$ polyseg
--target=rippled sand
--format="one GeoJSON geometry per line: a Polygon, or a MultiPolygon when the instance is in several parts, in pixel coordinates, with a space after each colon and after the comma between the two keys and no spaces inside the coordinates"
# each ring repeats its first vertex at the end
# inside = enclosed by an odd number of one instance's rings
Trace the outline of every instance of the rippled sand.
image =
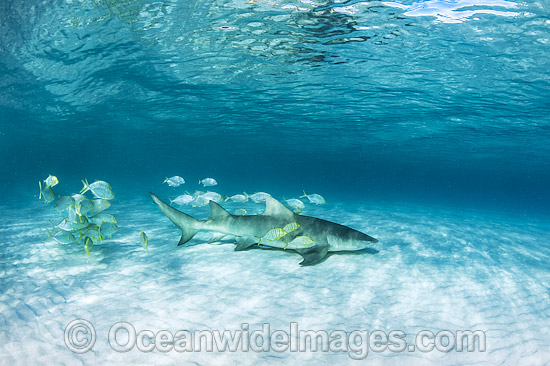
{"type": "MultiPolygon", "coordinates": [[[[264,364],[357,365],[346,353],[324,352],[259,352],[143,353],[135,349],[127,353],[116,353],[107,342],[110,326],[119,321],[128,321],[138,330],[239,330],[242,323],[249,323],[251,330],[261,329],[263,323],[270,323],[271,329],[288,330],[291,322],[297,322],[302,330],[403,330],[409,343],[419,330],[484,330],[487,336],[487,352],[369,352],[366,361],[371,365],[501,365],[542,365],[550,359],[550,284],[548,235],[550,227],[547,222],[480,212],[455,212],[451,209],[361,205],[352,206],[332,205],[309,207],[304,214],[325,218],[362,230],[380,240],[374,247],[379,253],[335,254],[317,266],[299,267],[300,256],[289,252],[257,249],[234,253],[231,239],[215,245],[205,244],[209,236],[203,233],[184,247],[177,247],[179,232],[148,200],[115,204],[110,210],[119,220],[120,230],[112,239],[94,247],[89,258],[82,247],[44,244],[49,219],[56,218],[51,208],[37,201],[24,207],[1,207],[3,219],[0,230],[0,365],[50,364],[169,365],[241,365],[264,364]],[[97,341],[92,351],[82,355],[70,352],[64,344],[64,327],[76,317],[91,321],[97,332],[97,341]],[[138,240],[142,229],[149,235],[149,252],[145,253],[138,240]]],[[[194,209],[188,211],[207,217],[207,209],[194,209]]]]}

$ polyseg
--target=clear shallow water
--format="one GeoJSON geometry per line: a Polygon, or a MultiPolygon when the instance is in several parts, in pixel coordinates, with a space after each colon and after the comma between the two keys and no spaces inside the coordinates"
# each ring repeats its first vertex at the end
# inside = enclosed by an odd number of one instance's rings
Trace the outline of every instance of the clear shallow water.
{"type": "Polygon", "coordinates": [[[39,4],[5,1],[0,52],[2,113],[3,189],[10,190],[49,172],[73,174],[75,179],[94,174],[111,180],[123,178],[123,186],[151,182],[177,168],[195,175],[214,174],[226,181],[253,180],[262,188],[284,184],[353,194],[443,200],[458,197],[461,202],[502,205],[525,211],[540,211],[548,205],[548,105],[549,75],[547,5],[543,2],[516,3],[507,1],[382,3],[374,2],[323,3],[305,2],[224,2],[56,1],[39,4]]]}
{"type": "MultiPolygon", "coordinates": [[[[82,356],[71,354],[62,342],[63,328],[74,317],[88,318],[104,336],[111,324],[125,317],[139,326],[161,329],[177,318],[182,322],[168,328],[237,328],[241,322],[271,322],[274,328],[287,328],[290,321],[321,329],[402,329],[411,334],[420,329],[476,328],[488,332],[487,353],[369,354],[368,361],[381,363],[488,364],[544,364],[547,359],[548,297],[548,241],[550,105],[549,61],[550,23],[548,2],[480,1],[323,2],[295,1],[51,1],[40,3],[8,0],[0,3],[0,135],[1,251],[2,361],[22,364],[41,355],[43,363],[167,363],[183,359],[176,354],[115,354],[101,337],[95,352],[82,356]],[[306,212],[357,228],[379,239],[377,254],[334,255],[317,267],[299,268],[299,256],[275,251],[233,252],[230,241],[220,246],[202,245],[209,237],[200,235],[188,248],[176,248],[178,232],[149,202],[147,191],[172,199],[176,191],[160,184],[165,176],[180,174],[188,181],[184,189],[194,190],[198,179],[213,175],[220,183],[216,190],[222,193],[266,191],[280,198],[298,196],[302,189],[323,194],[329,203],[306,212]],[[112,239],[94,247],[90,259],[78,248],[43,245],[52,210],[38,201],[37,181],[57,174],[61,193],[78,192],[81,178],[109,180],[118,196],[112,208],[120,222],[120,232],[112,239]],[[151,236],[148,256],[136,243],[141,229],[151,236]]],[[[324,362],[352,362],[346,354],[194,354],[192,361],[207,365],[225,356],[229,363],[324,362]]]]}

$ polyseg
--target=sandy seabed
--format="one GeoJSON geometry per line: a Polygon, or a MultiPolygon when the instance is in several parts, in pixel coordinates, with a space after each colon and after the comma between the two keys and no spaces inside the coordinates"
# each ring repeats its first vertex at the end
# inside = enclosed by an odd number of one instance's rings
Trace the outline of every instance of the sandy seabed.
{"type": "MultiPolygon", "coordinates": [[[[317,266],[299,267],[300,255],[287,251],[255,249],[236,253],[231,238],[216,244],[206,244],[210,234],[200,234],[186,246],[176,247],[180,232],[146,199],[116,203],[108,210],[118,218],[120,230],[113,238],[93,247],[89,258],[81,245],[60,245],[44,242],[49,219],[57,218],[52,208],[37,201],[20,207],[3,206],[0,230],[0,364],[13,366],[33,364],[58,365],[101,364],[118,365],[354,365],[367,363],[371,365],[544,365],[550,360],[550,271],[549,224],[543,220],[524,219],[485,212],[456,211],[451,208],[328,204],[308,207],[304,214],[328,219],[360,230],[379,239],[372,251],[350,254],[334,254],[317,266]],[[138,333],[148,329],[155,335],[164,330],[173,335],[180,331],[244,331],[261,331],[268,323],[270,331],[283,330],[295,343],[299,337],[289,331],[294,323],[302,330],[325,331],[330,337],[336,331],[402,331],[407,345],[414,345],[416,333],[425,329],[432,332],[468,330],[485,332],[486,350],[473,352],[450,350],[392,352],[387,348],[381,352],[369,351],[363,361],[353,360],[349,352],[333,349],[312,351],[309,345],[305,351],[244,349],[241,343],[235,352],[214,349],[180,353],[170,344],[153,343],[152,352],[142,352],[136,346],[127,352],[116,352],[109,342],[109,331],[117,322],[128,322],[138,333]],[[71,352],[65,342],[65,329],[73,319],[85,319],[95,328],[96,340],[91,350],[82,354],[71,352]],[[140,230],[149,235],[149,252],[145,252],[139,241],[140,230]]],[[[208,215],[206,208],[183,210],[204,217],[208,215]]],[[[73,332],[84,343],[90,334],[73,332]]],[[[124,344],[126,333],[120,330],[117,340],[124,344]]]]}

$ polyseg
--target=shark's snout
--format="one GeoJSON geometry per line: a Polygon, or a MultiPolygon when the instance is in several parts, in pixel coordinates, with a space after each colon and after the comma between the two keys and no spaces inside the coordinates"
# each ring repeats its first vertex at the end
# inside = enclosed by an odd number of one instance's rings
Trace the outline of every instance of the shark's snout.
{"type": "Polygon", "coordinates": [[[353,239],[359,241],[365,241],[371,243],[377,243],[378,241],[377,239],[370,236],[361,232],[357,231],[352,234],[353,239]]]}
{"type": "Polygon", "coordinates": [[[379,241],[378,239],[371,237],[367,235],[365,235],[369,238],[364,240],[367,241],[371,243],[378,243],[379,241]]]}

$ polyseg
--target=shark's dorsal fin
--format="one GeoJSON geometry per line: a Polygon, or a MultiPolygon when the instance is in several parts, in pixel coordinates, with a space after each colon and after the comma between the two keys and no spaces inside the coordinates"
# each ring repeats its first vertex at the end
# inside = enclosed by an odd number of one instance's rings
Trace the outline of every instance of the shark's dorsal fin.
{"type": "Polygon", "coordinates": [[[218,204],[213,201],[209,201],[209,206],[211,211],[209,219],[211,220],[214,219],[218,220],[227,218],[231,216],[231,214],[218,204]]]}
{"type": "Polygon", "coordinates": [[[289,219],[293,219],[295,215],[293,212],[273,197],[268,196],[266,199],[266,210],[261,214],[266,216],[283,217],[288,217],[289,219]]]}

